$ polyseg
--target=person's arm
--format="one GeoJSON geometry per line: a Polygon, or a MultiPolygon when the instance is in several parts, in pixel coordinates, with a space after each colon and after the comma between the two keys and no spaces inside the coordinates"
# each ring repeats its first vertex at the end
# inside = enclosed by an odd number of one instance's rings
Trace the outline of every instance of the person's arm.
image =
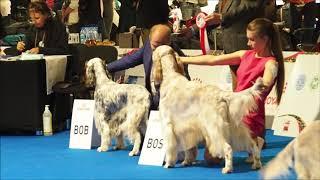
{"type": "Polygon", "coordinates": [[[188,64],[207,65],[235,65],[240,64],[240,60],[243,55],[244,55],[245,51],[246,50],[241,50],[233,53],[220,55],[219,56],[209,55],[198,56],[190,57],[180,57],[180,59],[183,63],[188,64]]]}
{"type": "Polygon", "coordinates": [[[144,46],[136,52],[130,55],[125,56],[118,60],[112,62],[107,65],[107,71],[111,73],[123,70],[134,67],[143,63],[144,46]]]}
{"type": "Polygon", "coordinates": [[[304,4],[304,1],[302,0],[288,0],[286,1],[294,4],[304,4]]]}
{"type": "Polygon", "coordinates": [[[28,31],[25,35],[25,39],[20,39],[16,46],[5,49],[4,52],[5,54],[10,55],[16,56],[21,54],[23,52],[32,48],[32,44],[34,47],[34,28],[29,26],[28,31]]]}
{"type": "Polygon", "coordinates": [[[78,9],[79,5],[79,1],[78,0],[74,1],[76,0],[72,0],[68,6],[63,8],[62,13],[62,21],[65,22],[67,17],[68,17],[70,13],[76,9],[78,9]]]}
{"type": "Polygon", "coordinates": [[[263,82],[265,86],[270,87],[271,87],[271,84],[272,86],[277,76],[278,72],[278,63],[274,60],[270,60],[265,64],[265,68],[263,76],[263,82]]]}

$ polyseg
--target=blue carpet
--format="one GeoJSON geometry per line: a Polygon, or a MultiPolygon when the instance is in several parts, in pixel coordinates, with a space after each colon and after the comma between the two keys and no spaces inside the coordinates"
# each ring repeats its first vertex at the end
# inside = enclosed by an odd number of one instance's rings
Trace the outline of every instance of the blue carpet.
{"type": "MultiPolygon", "coordinates": [[[[129,150],[113,151],[102,153],[98,153],[96,149],[88,150],[77,150],[68,148],[69,140],[69,131],[65,131],[47,137],[43,136],[1,136],[1,172],[0,180],[11,179],[105,179],[259,179],[259,171],[255,171],[251,170],[250,165],[245,163],[244,160],[247,155],[243,152],[234,154],[234,172],[230,174],[222,174],[221,171],[223,164],[209,167],[203,161],[203,148],[201,148],[198,158],[199,163],[193,166],[187,167],[182,167],[178,164],[175,168],[170,169],[154,166],[144,166],[138,165],[138,161],[139,157],[128,157],[129,150]]],[[[263,165],[265,164],[287,145],[292,138],[276,136],[274,136],[272,131],[268,130],[266,138],[267,142],[267,147],[262,152],[261,156],[263,165]]],[[[296,179],[295,173],[290,173],[286,179],[296,179]]]]}

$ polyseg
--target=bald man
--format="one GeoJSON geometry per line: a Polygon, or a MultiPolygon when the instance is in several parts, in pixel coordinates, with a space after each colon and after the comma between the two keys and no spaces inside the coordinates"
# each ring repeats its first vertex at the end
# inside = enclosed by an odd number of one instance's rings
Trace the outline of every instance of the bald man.
{"type": "MultiPolygon", "coordinates": [[[[123,70],[137,66],[143,63],[145,74],[145,86],[147,90],[151,93],[150,77],[152,65],[152,51],[157,47],[161,45],[171,45],[174,50],[181,56],[184,56],[183,52],[176,46],[171,43],[170,39],[171,31],[170,27],[164,24],[157,24],[152,27],[150,31],[149,38],[145,43],[143,47],[133,54],[125,56],[118,60],[110,63],[107,66],[107,70],[111,73],[123,70]]],[[[159,97],[153,97],[151,109],[156,110],[158,107],[158,103],[159,97]]]]}

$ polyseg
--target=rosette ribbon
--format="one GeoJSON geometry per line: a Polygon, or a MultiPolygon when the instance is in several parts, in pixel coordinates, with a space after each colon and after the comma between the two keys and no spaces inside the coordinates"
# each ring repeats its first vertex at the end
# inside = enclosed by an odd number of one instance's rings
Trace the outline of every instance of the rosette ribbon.
{"type": "Polygon", "coordinates": [[[204,18],[207,14],[203,12],[201,12],[197,15],[196,20],[196,25],[198,26],[200,35],[200,46],[203,53],[203,55],[205,55],[210,51],[210,47],[208,42],[208,38],[206,28],[207,25],[204,19],[204,18]]]}

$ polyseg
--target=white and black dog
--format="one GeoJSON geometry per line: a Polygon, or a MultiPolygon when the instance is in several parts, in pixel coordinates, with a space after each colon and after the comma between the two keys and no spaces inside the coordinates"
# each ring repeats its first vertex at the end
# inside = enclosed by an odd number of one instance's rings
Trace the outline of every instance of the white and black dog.
{"type": "Polygon", "coordinates": [[[94,98],[95,100],[95,108],[94,117],[96,126],[101,137],[101,145],[98,149],[99,152],[103,151],[107,151],[111,144],[111,138],[116,136],[117,142],[116,149],[124,149],[123,136],[126,136],[135,143],[132,150],[129,154],[129,156],[138,155],[141,144],[141,133],[145,134],[147,119],[148,119],[150,104],[150,94],[143,86],[131,84],[118,84],[109,79],[107,75],[109,74],[106,70],[104,61],[99,58],[93,58],[86,63],[85,83],[89,87],[95,86],[94,98]]]}

